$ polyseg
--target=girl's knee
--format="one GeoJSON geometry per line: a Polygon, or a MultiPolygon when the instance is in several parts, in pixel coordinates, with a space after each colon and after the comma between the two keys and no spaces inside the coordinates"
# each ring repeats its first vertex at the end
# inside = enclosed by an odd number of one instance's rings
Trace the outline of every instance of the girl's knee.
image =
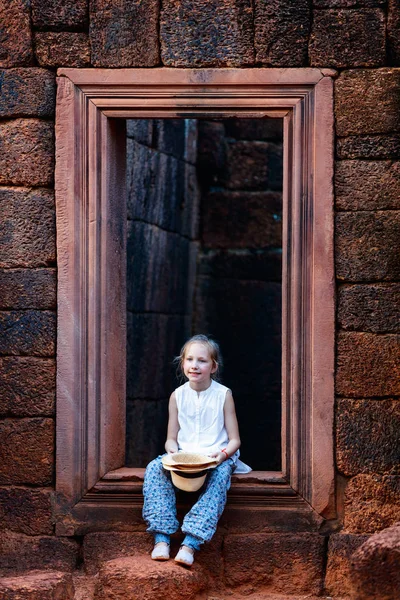
{"type": "Polygon", "coordinates": [[[145,478],[148,478],[154,475],[156,475],[162,472],[163,467],[162,466],[161,458],[157,456],[157,458],[151,461],[147,466],[145,472],[145,478]]]}

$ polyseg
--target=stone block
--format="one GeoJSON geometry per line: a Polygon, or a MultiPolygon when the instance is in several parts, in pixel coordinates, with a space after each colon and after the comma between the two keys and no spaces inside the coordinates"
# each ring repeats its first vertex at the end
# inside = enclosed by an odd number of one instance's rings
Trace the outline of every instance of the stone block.
{"type": "Polygon", "coordinates": [[[55,107],[55,75],[49,71],[39,68],[12,68],[12,69],[0,69],[0,117],[4,118],[30,116],[31,117],[50,117],[54,115],[55,107]]]}
{"type": "Polygon", "coordinates": [[[340,534],[334,534],[329,537],[328,552],[328,558],[325,581],[325,588],[328,595],[336,597],[349,596],[352,589],[351,584],[352,575],[351,570],[351,555],[368,539],[367,535],[340,534]]]}
{"type": "Polygon", "coordinates": [[[83,555],[85,570],[88,574],[94,574],[98,572],[104,562],[118,558],[127,557],[134,555],[148,555],[153,547],[153,536],[147,533],[127,532],[118,532],[110,531],[108,532],[98,532],[85,535],[83,545],[83,555]]]}
{"type": "Polygon", "coordinates": [[[53,416],[55,409],[56,368],[54,359],[48,359],[28,357],[0,357],[0,415],[23,417],[32,416],[53,416]]]}
{"type": "Polygon", "coordinates": [[[386,283],[381,284],[368,284],[362,285],[356,284],[339,286],[338,291],[338,312],[337,317],[339,325],[342,329],[364,331],[376,333],[391,333],[400,332],[400,307],[399,303],[400,293],[400,283],[386,283]]]}
{"type": "Polygon", "coordinates": [[[164,66],[185,67],[239,67],[254,64],[253,35],[254,37],[252,3],[248,0],[199,0],[195,3],[191,0],[184,0],[178,3],[173,0],[165,0],[162,4],[160,27],[161,55],[164,66]]]}
{"type": "Polygon", "coordinates": [[[88,34],[84,33],[56,32],[37,32],[34,37],[35,55],[39,65],[52,68],[60,66],[67,67],[86,67],[90,66],[90,47],[88,34]]]}
{"type": "Polygon", "coordinates": [[[174,376],[175,370],[172,364],[173,358],[178,355],[180,349],[190,333],[190,318],[173,315],[151,314],[133,314],[128,311],[127,318],[127,387],[131,392],[132,398],[162,399],[176,387],[176,381],[174,376]],[[154,355],[158,356],[156,370],[154,366],[154,355]]]}
{"type": "Polygon", "coordinates": [[[56,269],[0,269],[0,309],[25,309],[29,308],[40,309],[56,309],[56,269]]]}
{"type": "Polygon", "coordinates": [[[155,148],[160,152],[173,156],[178,159],[185,160],[186,142],[186,120],[182,119],[156,119],[154,122],[153,139],[155,148]]]}
{"type": "Polygon", "coordinates": [[[52,490],[15,487],[0,487],[0,517],[3,529],[8,529],[15,532],[22,533],[32,536],[37,535],[53,535],[52,508],[52,490]]]}
{"type": "Polygon", "coordinates": [[[226,167],[227,143],[224,123],[220,122],[204,120],[199,120],[198,133],[198,140],[197,171],[199,180],[204,190],[212,186],[223,185],[224,176],[226,167]]]}
{"type": "MultiPolygon", "coordinates": [[[[149,462],[159,455],[165,452],[164,447],[166,436],[168,420],[168,398],[159,400],[133,399],[129,398],[130,389],[127,389],[127,423],[126,446],[126,457],[125,461],[126,467],[145,468],[149,462]]],[[[167,393],[171,390],[166,390],[167,393]]]]}
{"type": "Polygon", "coordinates": [[[35,186],[51,186],[54,178],[54,123],[37,119],[18,119],[0,122],[0,184],[35,186]]]}
{"type": "Polygon", "coordinates": [[[49,311],[23,310],[25,311],[0,311],[0,354],[42,356],[47,357],[51,357],[55,355],[56,334],[56,313],[49,311]]]}
{"type": "Polygon", "coordinates": [[[400,161],[379,161],[345,160],[336,162],[335,177],[336,209],[341,210],[373,210],[400,209],[400,161]]]}
{"type": "Polygon", "coordinates": [[[32,39],[30,17],[30,4],[25,0],[3,0],[0,5],[0,22],[2,25],[0,33],[0,67],[7,68],[18,66],[25,66],[32,65],[34,61],[32,46],[32,39]]]}
{"type": "Polygon", "coordinates": [[[90,25],[89,30],[93,67],[148,67],[157,66],[159,62],[158,23],[159,17],[159,0],[144,0],[140,2],[131,2],[127,0],[121,0],[117,3],[112,0],[90,0],[90,25]]]}
{"type": "Polygon", "coordinates": [[[381,473],[390,472],[396,469],[400,462],[400,446],[399,442],[400,420],[400,399],[365,400],[339,399],[336,410],[336,462],[338,470],[346,476],[352,476],[361,473],[381,473]]]}
{"type": "Polygon", "coordinates": [[[127,137],[134,139],[137,143],[152,147],[153,145],[153,139],[154,119],[126,119],[126,133],[127,137]]]}
{"type": "Polygon", "coordinates": [[[45,571],[47,572],[33,572],[18,576],[0,578],[0,598],[3,600],[72,600],[74,597],[74,588],[71,574],[59,572],[45,571]]]}
{"type": "Polygon", "coordinates": [[[398,0],[388,0],[388,7],[387,30],[388,42],[389,64],[396,65],[400,65],[400,8],[398,0]]]}
{"type": "Polygon", "coordinates": [[[355,600],[370,600],[376,597],[380,600],[396,600],[399,594],[400,586],[400,523],[399,523],[370,537],[362,546],[357,549],[352,558],[352,588],[350,596],[355,600]]]}
{"type": "Polygon", "coordinates": [[[351,136],[337,139],[337,155],[339,159],[354,159],[361,158],[374,160],[377,159],[396,159],[400,158],[400,134],[393,134],[389,135],[379,135],[351,136]]]}
{"type": "Polygon", "coordinates": [[[128,221],[127,236],[127,309],[136,312],[158,312],[168,314],[178,314],[182,315],[191,313],[191,299],[196,267],[196,249],[194,243],[179,235],[146,223],[128,221]]]}
{"type": "Polygon", "coordinates": [[[129,597],[144,600],[179,600],[190,600],[200,596],[207,586],[207,578],[200,566],[196,564],[197,568],[189,569],[183,568],[172,561],[167,562],[162,565],[162,570],[150,557],[134,556],[113,559],[102,566],[97,583],[95,596],[96,600],[125,600],[129,597]]]}
{"type": "Polygon", "coordinates": [[[311,21],[310,4],[305,0],[255,0],[255,38],[256,62],[273,67],[298,67],[307,66],[307,47],[311,21]]]}
{"type": "Polygon", "coordinates": [[[344,71],[335,82],[335,105],[336,131],[338,136],[345,136],[375,134],[388,134],[400,131],[400,118],[398,104],[400,89],[400,69],[381,68],[383,69],[356,69],[344,71]]]}
{"type": "Polygon", "coordinates": [[[400,508],[400,477],[393,475],[379,475],[361,474],[349,480],[345,493],[345,503],[344,526],[346,531],[350,533],[370,534],[381,530],[392,525],[398,521],[400,508]]]}
{"type": "Polygon", "coordinates": [[[314,15],[309,46],[310,61],[312,66],[340,68],[353,67],[376,67],[385,65],[386,53],[385,26],[385,13],[379,8],[359,8],[355,9],[333,9],[318,11],[314,11],[314,15]]]}
{"type": "Polygon", "coordinates": [[[3,531],[0,540],[0,569],[3,574],[14,574],[34,570],[45,570],[53,569],[59,571],[72,572],[76,567],[80,548],[77,541],[71,539],[49,536],[29,536],[22,534],[9,531],[3,531]]]}
{"type": "Polygon", "coordinates": [[[313,6],[316,8],[351,8],[362,7],[371,8],[375,7],[384,6],[387,2],[387,0],[313,0],[313,6]]]}
{"type": "Polygon", "coordinates": [[[240,587],[241,593],[249,593],[261,585],[263,592],[293,594],[319,594],[322,588],[324,541],[323,537],[317,534],[276,534],[229,535],[225,536],[223,552],[225,563],[225,573],[227,584],[232,587],[236,588],[240,587]]]}
{"type": "Polygon", "coordinates": [[[0,484],[14,484],[46,485],[51,483],[53,478],[54,458],[54,438],[55,428],[53,419],[37,418],[28,418],[26,419],[6,419],[0,422],[0,484]]]}
{"type": "Polygon", "coordinates": [[[127,143],[127,190],[128,195],[127,204],[128,219],[136,219],[157,225],[169,231],[176,232],[193,239],[197,237],[198,221],[198,209],[200,197],[195,167],[173,157],[153,150],[128,138],[127,143]]]}
{"type": "Polygon", "coordinates": [[[400,229],[400,211],[359,211],[338,213],[336,217],[336,275],[339,280],[353,282],[388,281],[398,281],[400,277],[400,238],[399,233],[400,229]]]}
{"type": "Polygon", "coordinates": [[[366,397],[393,396],[400,395],[400,365],[399,346],[400,336],[392,334],[382,335],[377,335],[369,333],[343,332],[338,334],[337,345],[337,362],[336,391],[338,395],[349,397],[368,398],[366,397]]]}
{"type": "Polygon", "coordinates": [[[227,147],[226,172],[224,178],[224,183],[228,189],[237,190],[281,190],[283,175],[282,146],[268,142],[256,141],[229,141],[227,147]]]}
{"type": "Polygon", "coordinates": [[[35,29],[48,29],[53,31],[60,30],[76,29],[85,28],[88,23],[88,0],[46,0],[46,3],[41,0],[31,0],[32,14],[32,22],[35,29]]]}
{"type": "Polygon", "coordinates": [[[56,262],[56,232],[54,194],[51,190],[38,188],[34,189],[22,188],[0,187],[0,267],[6,268],[25,267],[33,268],[35,267],[50,266],[56,262]]]}
{"type": "Polygon", "coordinates": [[[280,282],[282,279],[282,253],[279,249],[237,250],[205,250],[198,254],[197,269],[198,276],[209,276],[217,278],[264,281],[280,282]]]}
{"type": "Polygon", "coordinates": [[[221,191],[211,191],[203,199],[203,228],[202,235],[204,245],[209,248],[246,248],[250,249],[272,247],[280,247],[282,242],[282,225],[281,221],[282,205],[282,197],[280,192],[257,192],[221,191]]]}
{"type": "Polygon", "coordinates": [[[227,136],[239,140],[255,140],[274,141],[280,143],[283,141],[283,119],[279,118],[254,118],[250,119],[246,118],[237,118],[225,120],[224,125],[227,136]]]}

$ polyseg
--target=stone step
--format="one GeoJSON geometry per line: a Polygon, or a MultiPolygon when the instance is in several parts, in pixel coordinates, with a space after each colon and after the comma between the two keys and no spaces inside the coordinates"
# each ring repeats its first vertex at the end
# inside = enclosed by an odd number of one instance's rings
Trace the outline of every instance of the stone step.
{"type": "Polygon", "coordinates": [[[34,571],[17,576],[0,578],[0,600],[74,600],[74,588],[71,574],[61,572],[47,571],[34,571]]]}
{"type": "Polygon", "coordinates": [[[103,563],[100,569],[95,588],[94,600],[207,600],[208,577],[200,565],[195,565],[190,569],[177,565],[173,561],[163,562],[152,561],[148,556],[138,555],[120,558],[103,563]]]}

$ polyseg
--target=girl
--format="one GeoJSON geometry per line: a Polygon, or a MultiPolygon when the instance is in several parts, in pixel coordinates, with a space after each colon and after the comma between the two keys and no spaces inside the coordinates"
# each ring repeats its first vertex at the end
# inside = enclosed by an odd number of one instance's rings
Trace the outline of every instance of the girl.
{"type": "MultiPolygon", "coordinates": [[[[189,566],[193,564],[195,551],[199,549],[202,543],[210,540],[215,532],[218,521],[224,509],[232,472],[250,472],[250,468],[239,460],[240,439],[232,392],[227,388],[216,381],[222,365],[222,360],[218,344],[204,335],[195,335],[185,343],[177,360],[180,370],[188,381],[171,394],[169,404],[169,419],[165,450],[169,455],[178,451],[197,452],[217,458],[218,466],[209,472],[204,491],[184,519],[182,529],[185,534],[183,544],[175,558],[176,562],[189,566]]],[[[176,532],[179,526],[176,515],[176,502],[174,488],[168,472],[162,468],[161,456],[151,462],[146,469],[143,489],[144,497],[143,517],[148,525],[148,531],[153,533],[155,544],[151,557],[155,560],[169,560],[170,535],[176,532]]]]}

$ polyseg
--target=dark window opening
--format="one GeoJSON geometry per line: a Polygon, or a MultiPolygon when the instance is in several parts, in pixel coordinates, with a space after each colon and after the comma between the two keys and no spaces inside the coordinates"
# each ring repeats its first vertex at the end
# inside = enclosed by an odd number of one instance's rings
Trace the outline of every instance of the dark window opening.
{"type": "Polygon", "coordinates": [[[242,441],[241,458],[255,470],[281,470],[281,316],[282,210],[282,120],[273,118],[251,119],[232,118],[223,120],[193,119],[136,119],[127,121],[127,407],[126,466],[142,467],[163,450],[166,432],[168,399],[171,392],[179,383],[171,363],[185,339],[194,333],[208,333],[220,342],[225,364],[221,381],[233,390],[242,441]]]}

